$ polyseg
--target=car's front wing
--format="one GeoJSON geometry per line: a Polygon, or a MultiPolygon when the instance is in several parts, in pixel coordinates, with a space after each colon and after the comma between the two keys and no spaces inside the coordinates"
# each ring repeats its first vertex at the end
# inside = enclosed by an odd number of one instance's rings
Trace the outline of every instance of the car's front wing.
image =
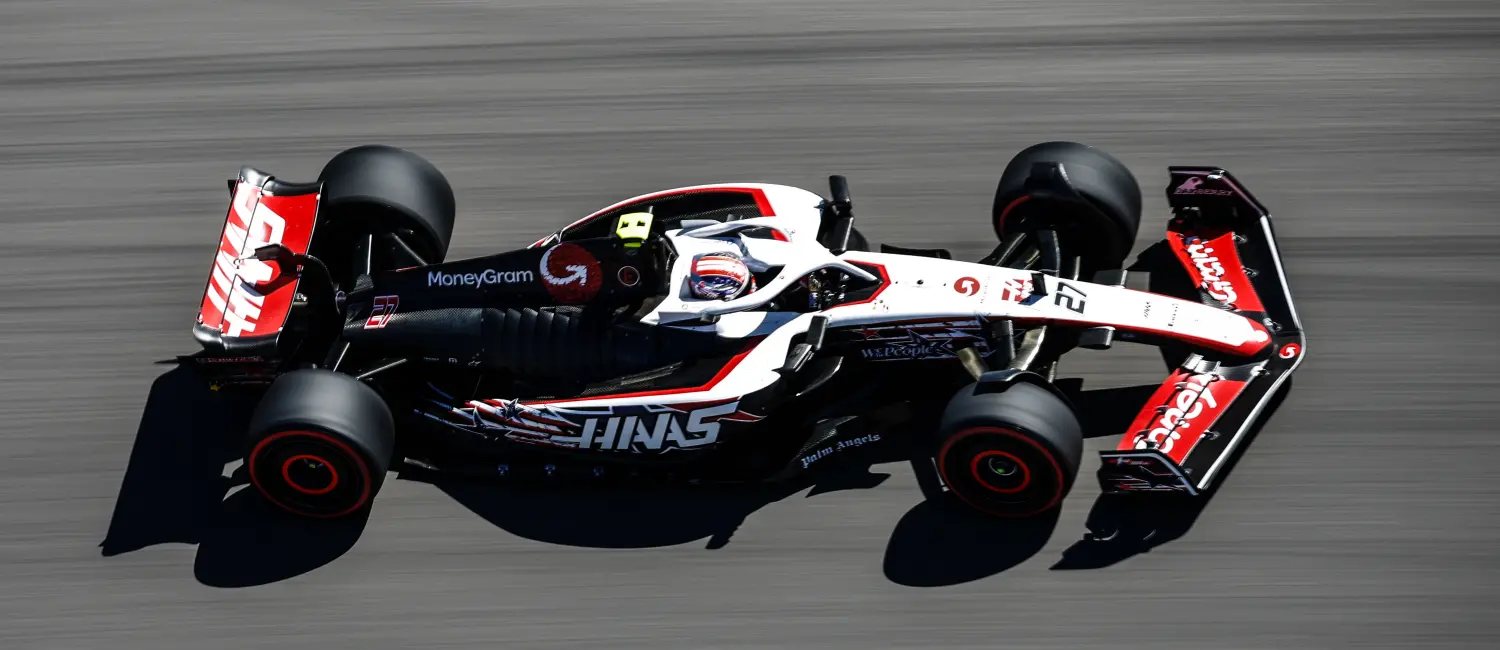
{"type": "Polygon", "coordinates": [[[1198,495],[1211,487],[1228,461],[1260,421],[1288,378],[1306,356],[1304,335],[1285,276],[1269,212],[1224,169],[1173,166],[1167,194],[1174,216],[1168,227],[1167,244],[1193,281],[1203,302],[1260,321],[1273,336],[1268,356],[1249,362],[1192,355],[1153,394],[1114,450],[1103,452],[1098,478],[1105,492],[1181,492],[1198,495]]]}

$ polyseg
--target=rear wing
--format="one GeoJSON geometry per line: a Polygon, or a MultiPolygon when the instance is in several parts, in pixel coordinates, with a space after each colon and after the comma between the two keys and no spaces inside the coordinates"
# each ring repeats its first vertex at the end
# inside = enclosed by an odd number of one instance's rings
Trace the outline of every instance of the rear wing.
{"type": "Polygon", "coordinates": [[[254,260],[255,249],[271,244],[282,244],[296,254],[306,254],[317,222],[321,183],[289,184],[250,167],[243,167],[237,180],[229,180],[231,199],[193,333],[211,357],[275,357],[278,341],[297,297],[298,273],[279,274],[274,262],[254,260]]]}
{"type": "Polygon", "coordinates": [[[1272,336],[1269,356],[1249,362],[1192,355],[1158,388],[1114,450],[1103,452],[1098,478],[1105,492],[1183,492],[1196,495],[1208,489],[1305,355],[1304,334],[1285,275],[1269,212],[1224,169],[1201,167],[1171,167],[1166,194],[1174,215],[1167,230],[1167,243],[1197,288],[1198,298],[1205,304],[1229,310],[1260,322],[1272,336]]]}

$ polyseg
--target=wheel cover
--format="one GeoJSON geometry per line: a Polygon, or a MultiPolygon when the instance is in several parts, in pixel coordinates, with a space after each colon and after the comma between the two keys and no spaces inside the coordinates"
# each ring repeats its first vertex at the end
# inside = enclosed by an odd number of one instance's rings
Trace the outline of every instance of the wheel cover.
{"type": "Polygon", "coordinates": [[[1025,462],[1016,456],[1003,451],[989,450],[974,455],[970,467],[971,475],[981,487],[994,492],[1004,494],[1018,493],[1026,489],[1031,484],[1031,471],[1025,462]]]}
{"type": "Polygon", "coordinates": [[[261,440],[247,456],[249,479],[259,492],[275,505],[298,515],[319,518],[333,518],[347,515],[367,505],[371,495],[372,483],[369,467],[364,458],[345,442],[327,433],[307,430],[288,430],[274,433],[261,440]]]}
{"type": "Polygon", "coordinates": [[[1069,486],[1061,464],[1052,452],[1028,435],[1013,428],[1000,426],[977,426],[963,429],[951,435],[938,452],[937,465],[943,481],[954,495],[972,507],[993,515],[1005,517],[1026,517],[1050,510],[1060,502],[1069,486]]]}
{"type": "Polygon", "coordinates": [[[289,456],[282,464],[282,478],[288,486],[304,494],[316,496],[329,493],[339,485],[339,474],[332,462],[320,456],[305,453],[289,456]]]}

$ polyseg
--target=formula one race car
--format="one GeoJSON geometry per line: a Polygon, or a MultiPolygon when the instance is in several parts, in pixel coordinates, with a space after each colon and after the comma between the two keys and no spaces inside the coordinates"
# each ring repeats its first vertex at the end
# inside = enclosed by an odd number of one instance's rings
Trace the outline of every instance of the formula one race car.
{"type": "Polygon", "coordinates": [[[1084,145],[1052,141],[1023,150],[1003,171],[994,204],[995,251],[977,262],[955,261],[945,249],[871,248],[855,228],[848,182],[832,175],[829,198],[789,186],[747,183],[685,187],[634,197],[591,214],[521,249],[473,259],[445,261],[456,213],[452,188],[433,164],[405,150],[370,145],[341,152],[312,183],[288,183],[246,166],[230,184],[231,203],[194,332],[204,351],[179,360],[200,369],[216,387],[238,386],[264,392],[249,423],[245,460],[250,481],[265,498],[292,513],[324,519],[367,508],[392,466],[535,481],[654,479],[699,483],[785,481],[882,448],[903,450],[934,469],[944,493],[995,516],[1028,517],[1055,508],[1074,484],[1084,448],[1079,414],[1053,382],[1062,353],[1127,341],[1163,346],[1175,367],[1113,449],[1103,452],[1098,478],[1105,492],[1203,493],[1304,354],[1302,335],[1266,210],[1229,173],[1212,167],[1171,167],[1167,194],[1173,213],[1165,243],[1180,263],[1183,289],[1176,294],[1127,288],[1123,265],[1137,233],[1142,201],[1137,181],[1117,159],[1084,145]]]}

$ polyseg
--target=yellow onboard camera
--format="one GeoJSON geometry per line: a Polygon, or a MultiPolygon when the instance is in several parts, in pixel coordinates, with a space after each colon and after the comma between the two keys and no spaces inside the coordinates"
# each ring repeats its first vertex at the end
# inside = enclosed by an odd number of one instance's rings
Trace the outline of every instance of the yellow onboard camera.
{"type": "Polygon", "coordinates": [[[637,248],[641,246],[649,235],[654,216],[648,212],[625,213],[619,217],[615,231],[615,236],[624,241],[624,246],[628,248],[637,248]]]}

